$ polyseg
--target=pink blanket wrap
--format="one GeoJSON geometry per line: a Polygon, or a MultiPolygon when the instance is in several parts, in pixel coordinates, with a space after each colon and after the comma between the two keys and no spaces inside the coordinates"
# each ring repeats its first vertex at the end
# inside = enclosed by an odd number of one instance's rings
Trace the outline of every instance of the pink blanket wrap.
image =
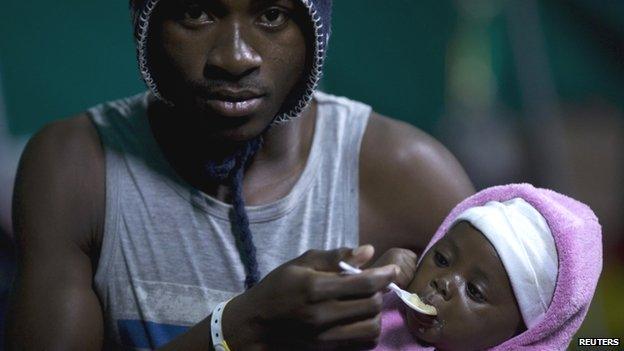
{"type": "MultiPolygon", "coordinates": [[[[445,219],[426,248],[425,252],[446,233],[456,217],[469,208],[483,205],[491,200],[501,202],[521,197],[539,211],[546,220],[552,232],[558,252],[558,275],[553,298],[544,318],[533,327],[505,342],[490,349],[496,351],[519,350],[565,350],[585,317],[593,297],[602,268],[602,240],[601,227],[593,211],[583,203],[548,189],[537,188],[529,184],[512,184],[487,188],[459,203],[445,219]]],[[[421,345],[415,340],[407,329],[402,310],[404,305],[393,294],[389,293],[384,296],[384,305],[382,315],[382,331],[379,345],[374,349],[379,351],[396,350],[414,351],[421,350],[434,350],[434,348],[421,345]]]]}

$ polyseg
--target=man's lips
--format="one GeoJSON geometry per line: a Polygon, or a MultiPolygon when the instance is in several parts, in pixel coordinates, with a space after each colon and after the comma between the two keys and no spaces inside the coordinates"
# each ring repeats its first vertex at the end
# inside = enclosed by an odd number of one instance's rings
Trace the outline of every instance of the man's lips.
{"type": "Polygon", "coordinates": [[[205,104],[220,115],[228,117],[241,117],[250,115],[256,112],[261,106],[265,95],[259,92],[251,91],[220,90],[211,92],[205,97],[202,99],[205,104]]]}

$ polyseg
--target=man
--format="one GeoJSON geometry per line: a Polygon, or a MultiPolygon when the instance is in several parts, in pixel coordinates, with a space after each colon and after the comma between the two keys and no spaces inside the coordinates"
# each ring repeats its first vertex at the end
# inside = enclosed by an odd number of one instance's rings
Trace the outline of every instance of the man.
{"type": "Polygon", "coordinates": [[[329,39],[331,0],[150,0],[133,2],[139,64],[150,93],[92,108],[88,113],[47,126],[33,138],[22,158],[14,198],[14,220],[20,253],[9,345],[14,349],[74,349],[79,350],[133,348],[173,350],[242,349],[300,349],[339,346],[346,342],[355,347],[369,347],[379,335],[381,292],[390,281],[399,279],[395,265],[378,265],[355,277],[337,274],[340,259],[364,266],[374,256],[370,245],[353,250],[343,248],[368,243],[381,253],[393,247],[408,247],[419,253],[449,209],[474,190],[460,166],[441,145],[415,128],[379,115],[364,104],[315,92],[329,39]]]}

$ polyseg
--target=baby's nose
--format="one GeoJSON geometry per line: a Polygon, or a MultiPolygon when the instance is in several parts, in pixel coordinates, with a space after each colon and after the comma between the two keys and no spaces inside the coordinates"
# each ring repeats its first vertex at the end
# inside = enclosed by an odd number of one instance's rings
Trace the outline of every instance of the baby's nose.
{"type": "Polygon", "coordinates": [[[443,298],[446,301],[450,300],[456,290],[453,277],[449,276],[442,276],[436,278],[431,281],[431,285],[437,293],[439,293],[443,298]]]}

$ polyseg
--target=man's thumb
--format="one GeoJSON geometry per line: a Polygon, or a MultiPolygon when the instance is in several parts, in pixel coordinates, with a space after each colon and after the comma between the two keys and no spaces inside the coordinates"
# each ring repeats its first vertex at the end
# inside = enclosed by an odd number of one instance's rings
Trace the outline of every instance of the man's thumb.
{"type": "Polygon", "coordinates": [[[333,272],[338,272],[342,270],[339,267],[339,262],[344,261],[355,267],[359,267],[367,263],[374,256],[374,248],[370,245],[364,245],[354,249],[343,248],[325,251],[321,250],[310,250],[305,253],[296,259],[299,265],[303,265],[318,271],[333,272]]]}
{"type": "Polygon", "coordinates": [[[353,249],[349,256],[345,258],[346,262],[355,267],[360,267],[367,263],[374,255],[375,251],[373,245],[363,245],[353,249]]]}

